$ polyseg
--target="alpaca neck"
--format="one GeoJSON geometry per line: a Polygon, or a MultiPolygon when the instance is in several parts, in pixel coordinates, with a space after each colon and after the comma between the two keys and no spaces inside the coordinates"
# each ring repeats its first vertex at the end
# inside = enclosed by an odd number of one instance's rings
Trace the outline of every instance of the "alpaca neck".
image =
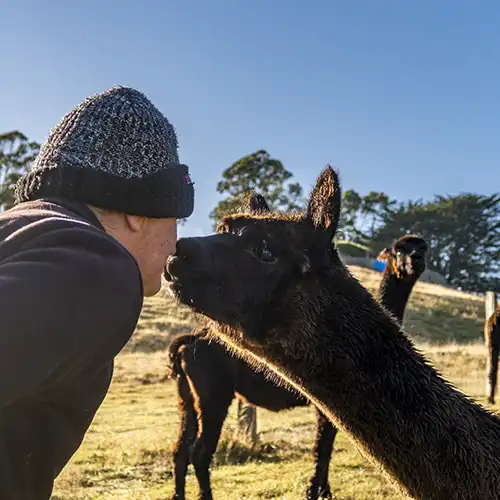
{"type": "MultiPolygon", "coordinates": [[[[366,290],[353,281],[341,289],[333,282],[328,290],[323,290],[315,304],[316,310],[322,309],[313,322],[315,328],[304,331],[304,323],[290,319],[290,323],[277,326],[271,334],[273,339],[264,348],[254,347],[253,352],[320,408],[332,422],[349,434],[364,452],[408,494],[414,498],[447,500],[480,498],[487,500],[500,497],[500,420],[469,400],[445,382],[414,348],[412,344],[366,290]]],[[[298,304],[296,308],[297,319],[307,317],[300,309],[307,306],[298,304]]]]}
{"type": "Polygon", "coordinates": [[[416,277],[410,280],[400,279],[386,268],[378,291],[378,297],[379,301],[389,312],[395,316],[398,321],[402,324],[406,306],[413,288],[418,278],[416,277]]]}

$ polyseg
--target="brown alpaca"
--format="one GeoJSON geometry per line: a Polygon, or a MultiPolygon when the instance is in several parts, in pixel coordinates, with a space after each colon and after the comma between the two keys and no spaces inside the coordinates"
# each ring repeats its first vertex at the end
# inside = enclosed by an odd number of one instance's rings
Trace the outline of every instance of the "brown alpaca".
{"type": "MultiPolygon", "coordinates": [[[[202,329],[196,333],[178,337],[169,345],[169,353],[171,376],[177,380],[179,408],[181,414],[179,435],[173,449],[175,495],[173,500],[183,500],[185,496],[185,478],[189,462],[193,463],[200,490],[199,499],[206,500],[212,499],[209,469],[229,407],[235,397],[252,405],[274,411],[280,411],[311,404],[308,400],[285,387],[275,385],[264,373],[257,372],[243,360],[232,356],[224,347],[206,338],[207,331],[202,329]]],[[[384,249],[378,258],[389,261],[380,285],[379,299],[390,312],[401,322],[412,287],[425,269],[425,259],[426,245],[424,240],[414,235],[404,235],[393,247],[384,249]]],[[[306,493],[306,499],[332,498],[328,477],[328,470],[337,430],[318,410],[316,439],[313,451],[315,470],[306,493]]],[[[264,198],[250,198],[249,213],[261,213],[270,211],[264,198]]]]}
{"type": "Polygon", "coordinates": [[[176,255],[168,260],[165,276],[177,298],[205,317],[211,334],[219,336],[236,353],[258,366],[268,367],[311,400],[335,425],[347,433],[364,453],[376,463],[410,497],[431,500],[500,499],[500,419],[469,399],[445,380],[414,347],[397,322],[349,272],[331,244],[336,231],[340,211],[341,195],[337,174],[329,166],[320,176],[311,195],[306,215],[264,214],[237,214],[223,219],[224,233],[198,238],[185,238],[178,241],[176,255]]]}
{"type": "Polygon", "coordinates": [[[401,324],[409,297],[416,282],[425,270],[425,260],[427,249],[427,244],[423,239],[412,234],[402,236],[391,248],[386,248],[379,253],[378,260],[387,262],[378,292],[378,300],[388,311],[392,313],[401,324]]]}
{"type": "Polygon", "coordinates": [[[500,303],[497,307],[495,312],[486,320],[484,329],[485,341],[488,350],[487,357],[487,370],[486,390],[488,397],[488,401],[491,405],[495,403],[495,397],[497,381],[498,364],[498,360],[500,352],[500,303]]]}

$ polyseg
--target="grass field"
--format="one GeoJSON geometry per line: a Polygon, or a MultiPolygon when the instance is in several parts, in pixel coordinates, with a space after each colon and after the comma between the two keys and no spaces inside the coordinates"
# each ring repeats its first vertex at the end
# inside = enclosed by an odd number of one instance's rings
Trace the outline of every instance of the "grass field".
{"type": "MultiPolygon", "coordinates": [[[[56,481],[53,500],[100,499],[169,499],[173,492],[170,448],[177,434],[178,416],[174,382],[164,379],[166,360],[165,348],[174,335],[191,330],[194,318],[187,309],[175,305],[169,297],[162,294],[146,301],[136,333],[117,360],[112,386],[81,447],[56,481]]],[[[260,445],[252,451],[234,438],[236,407],[233,403],[212,468],[213,491],[216,499],[271,499],[302,500],[312,469],[311,451],[315,427],[314,411],[310,408],[302,408],[275,414],[262,410],[258,411],[260,445]]],[[[482,299],[435,285],[418,283],[410,300],[405,324],[407,331],[440,371],[466,393],[485,405],[484,390],[485,351],[482,341],[484,306],[482,299]]],[[[338,434],[330,470],[330,480],[335,498],[356,500],[400,498],[377,470],[360,455],[343,433],[338,434]]],[[[354,274],[373,292],[382,275],[371,271],[353,267],[354,274]]],[[[196,499],[198,488],[191,468],[187,480],[187,499],[196,499]]]]}

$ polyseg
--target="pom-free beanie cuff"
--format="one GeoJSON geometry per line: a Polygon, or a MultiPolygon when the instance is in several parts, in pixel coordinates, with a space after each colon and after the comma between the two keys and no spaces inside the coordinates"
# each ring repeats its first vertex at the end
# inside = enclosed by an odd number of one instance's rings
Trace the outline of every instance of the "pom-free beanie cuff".
{"type": "Polygon", "coordinates": [[[186,165],[178,164],[142,178],[133,177],[129,178],[120,177],[100,170],[84,169],[67,165],[46,166],[42,169],[30,172],[21,178],[16,187],[16,202],[18,203],[35,199],[57,196],[107,209],[135,215],[156,218],[188,218],[194,210],[194,188],[186,165]]]}

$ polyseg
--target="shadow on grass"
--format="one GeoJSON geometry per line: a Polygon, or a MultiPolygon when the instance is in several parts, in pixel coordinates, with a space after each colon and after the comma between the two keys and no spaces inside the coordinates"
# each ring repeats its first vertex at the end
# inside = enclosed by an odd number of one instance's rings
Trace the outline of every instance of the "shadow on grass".
{"type": "Polygon", "coordinates": [[[114,484],[120,484],[126,482],[142,481],[151,484],[163,484],[172,478],[172,462],[170,450],[164,449],[159,449],[155,450],[143,449],[132,455],[124,454],[113,462],[108,463],[109,457],[100,453],[93,454],[85,463],[86,466],[78,481],[80,486],[86,488],[102,487],[107,488],[114,484]]]}
{"type": "Polygon", "coordinates": [[[218,466],[227,465],[234,465],[250,463],[276,463],[295,459],[303,455],[303,450],[294,448],[289,442],[283,441],[269,441],[258,443],[254,447],[237,439],[237,437],[223,437],[218,444],[217,450],[214,456],[214,465],[218,466]]]}

